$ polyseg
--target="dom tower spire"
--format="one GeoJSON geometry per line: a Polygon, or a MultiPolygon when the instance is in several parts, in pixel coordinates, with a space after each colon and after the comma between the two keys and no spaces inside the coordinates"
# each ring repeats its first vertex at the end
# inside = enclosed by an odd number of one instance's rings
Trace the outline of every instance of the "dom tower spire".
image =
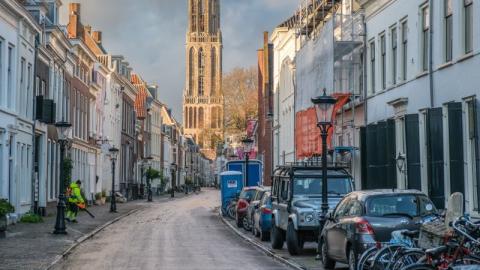
{"type": "Polygon", "coordinates": [[[216,144],[223,136],[222,132],[223,128],[223,95],[221,87],[222,71],[222,37],[220,27],[220,0],[188,0],[189,24],[186,39],[186,81],[184,95],[184,103],[183,114],[185,130],[185,134],[191,135],[202,148],[202,151],[210,158],[214,158],[216,144]]]}

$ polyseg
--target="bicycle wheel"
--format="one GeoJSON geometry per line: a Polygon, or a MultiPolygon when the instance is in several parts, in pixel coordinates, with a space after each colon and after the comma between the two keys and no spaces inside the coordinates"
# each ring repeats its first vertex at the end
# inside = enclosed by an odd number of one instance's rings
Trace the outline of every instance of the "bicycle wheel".
{"type": "Polygon", "coordinates": [[[381,270],[390,269],[393,265],[395,261],[394,260],[395,255],[397,254],[397,250],[404,247],[403,245],[399,245],[395,244],[396,245],[391,245],[384,247],[377,252],[373,260],[371,268],[373,270],[381,270]]]}
{"type": "Polygon", "coordinates": [[[435,270],[436,268],[430,264],[419,263],[415,263],[417,264],[414,264],[401,268],[401,270],[435,270]]]}
{"type": "Polygon", "coordinates": [[[425,256],[425,252],[423,250],[419,249],[404,249],[406,250],[399,251],[398,255],[396,256],[394,266],[393,264],[392,270],[399,270],[406,266],[414,264],[419,262],[425,256]]]}
{"type": "Polygon", "coordinates": [[[466,265],[480,265],[480,257],[468,255],[469,256],[465,256],[461,259],[456,260],[453,264],[449,265],[451,266],[466,265]]]}
{"type": "Polygon", "coordinates": [[[371,266],[371,261],[372,263],[373,258],[378,251],[377,247],[373,247],[371,248],[366,250],[361,256],[357,265],[357,270],[369,270],[371,266]]]}

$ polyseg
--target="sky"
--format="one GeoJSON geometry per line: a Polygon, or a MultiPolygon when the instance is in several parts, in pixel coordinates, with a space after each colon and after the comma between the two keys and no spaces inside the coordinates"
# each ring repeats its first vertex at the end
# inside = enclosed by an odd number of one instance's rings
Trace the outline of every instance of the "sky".
{"type": "MultiPolygon", "coordinates": [[[[61,9],[60,22],[66,25],[68,21],[68,4],[72,2],[81,3],[81,20],[84,25],[91,25],[93,30],[103,31],[103,47],[110,53],[123,55],[137,73],[148,83],[155,83],[159,85],[161,101],[173,109],[174,116],[178,121],[182,121],[182,98],[185,85],[185,49],[187,22],[187,0],[63,0],[63,5],[61,9]]],[[[223,68],[224,74],[236,67],[248,67],[256,64],[256,50],[262,46],[263,36],[263,31],[272,31],[279,24],[292,15],[300,0],[221,0],[221,26],[223,37],[223,68]]]]}

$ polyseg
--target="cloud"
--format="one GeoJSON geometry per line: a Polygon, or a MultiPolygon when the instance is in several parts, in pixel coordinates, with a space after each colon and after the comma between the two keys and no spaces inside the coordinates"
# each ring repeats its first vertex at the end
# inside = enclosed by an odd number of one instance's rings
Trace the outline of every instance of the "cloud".
{"type": "MultiPolygon", "coordinates": [[[[66,24],[68,20],[68,3],[73,2],[81,3],[81,19],[84,24],[90,24],[94,30],[103,31],[103,40],[104,46],[109,53],[124,55],[136,72],[149,82],[158,84],[162,100],[172,108],[176,119],[182,121],[182,100],[185,83],[185,41],[187,26],[187,0],[63,0],[60,19],[62,24],[66,24]]],[[[250,66],[256,64],[256,50],[262,45],[263,31],[272,31],[275,27],[292,14],[300,0],[222,0],[221,5],[222,12],[221,19],[221,27],[223,35],[224,48],[223,55],[223,67],[224,73],[238,66],[250,66]]]]}

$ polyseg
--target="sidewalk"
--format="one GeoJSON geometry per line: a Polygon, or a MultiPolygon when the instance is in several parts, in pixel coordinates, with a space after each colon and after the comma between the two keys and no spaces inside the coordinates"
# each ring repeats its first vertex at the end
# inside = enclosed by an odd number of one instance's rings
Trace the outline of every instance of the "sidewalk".
{"type": "MultiPolygon", "coordinates": [[[[232,229],[243,238],[246,239],[254,245],[259,246],[270,254],[274,257],[281,258],[293,264],[292,268],[304,269],[313,270],[324,270],[323,265],[320,261],[315,261],[317,243],[305,243],[304,249],[302,254],[298,256],[291,256],[288,251],[285,243],[282,250],[276,250],[272,249],[269,241],[263,242],[258,238],[253,236],[251,232],[246,231],[242,228],[237,228],[234,220],[224,217],[220,215],[220,216],[224,222],[226,222],[231,225],[230,228],[232,229]]],[[[338,263],[335,269],[348,269],[348,266],[338,263]]]]}
{"type": "MultiPolygon", "coordinates": [[[[125,215],[151,205],[144,200],[138,200],[125,203],[117,203],[117,209],[118,213],[109,213],[110,203],[102,206],[92,206],[88,209],[97,218],[93,219],[87,214],[81,211],[77,219],[79,223],[66,223],[68,235],[54,235],[53,233],[56,216],[54,215],[44,218],[44,223],[33,224],[19,223],[8,227],[7,231],[6,238],[0,240],[0,269],[46,269],[67,250],[79,240],[103,225],[125,215]]],[[[167,194],[159,196],[154,196],[154,202],[164,202],[170,200],[170,195],[167,194]]],[[[175,199],[181,198],[185,196],[184,194],[176,193],[175,199]]]]}

